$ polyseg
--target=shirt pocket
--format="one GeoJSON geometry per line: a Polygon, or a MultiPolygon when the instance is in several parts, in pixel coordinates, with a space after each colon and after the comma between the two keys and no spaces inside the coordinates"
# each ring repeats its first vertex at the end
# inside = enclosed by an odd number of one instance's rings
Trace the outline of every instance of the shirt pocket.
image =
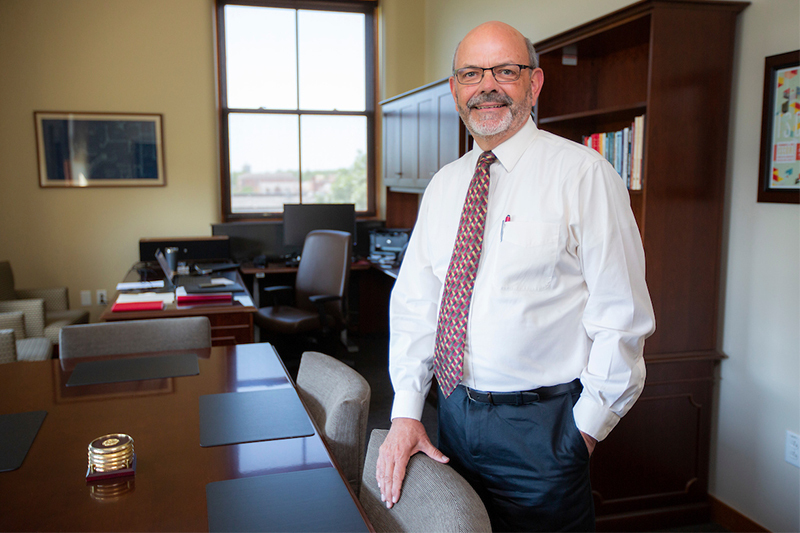
{"type": "Polygon", "coordinates": [[[553,284],[555,268],[558,257],[560,237],[560,224],[535,221],[514,221],[503,223],[502,237],[495,267],[495,279],[501,289],[535,291],[549,289],[553,284]]]}

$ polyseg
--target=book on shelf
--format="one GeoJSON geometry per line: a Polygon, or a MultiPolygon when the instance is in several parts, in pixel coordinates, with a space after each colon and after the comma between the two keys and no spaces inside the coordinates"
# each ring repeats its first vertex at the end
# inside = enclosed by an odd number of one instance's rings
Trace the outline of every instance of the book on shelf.
{"type": "Polygon", "coordinates": [[[644,134],[644,114],[634,118],[630,126],[617,131],[593,133],[582,137],[582,141],[584,145],[597,151],[606,158],[625,182],[628,189],[633,190],[642,190],[642,169],[644,134]]]}

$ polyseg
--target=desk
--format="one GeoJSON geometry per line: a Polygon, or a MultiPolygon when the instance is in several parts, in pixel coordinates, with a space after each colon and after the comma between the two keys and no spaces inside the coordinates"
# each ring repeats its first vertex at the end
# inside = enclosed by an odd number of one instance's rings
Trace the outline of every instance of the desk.
{"type": "MultiPolygon", "coordinates": [[[[59,360],[0,364],[0,414],[46,409],[47,415],[20,469],[0,474],[0,531],[207,531],[206,485],[211,482],[273,473],[337,467],[314,423],[315,436],[205,448],[200,448],[199,397],[206,394],[293,387],[283,366],[264,364],[274,352],[269,344],[250,344],[190,351],[199,355],[200,374],[195,376],[68,388],[64,387],[78,359],[64,361],[71,366],[62,370],[59,360]],[[138,463],[135,477],[107,481],[102,491],[94,490],[85,481],[88,444],[95,438],[115,431],[132,435],[138,463]]],[[[365,516],[354,494],[353,505],[365,516]]]]}
{"type": "MultiPolygon", "coordinates": [[[[212,346],[216,346],[249,343],[253,343],[253,315],[257,310],[249,293],[245,292],[234,293],[234,301],[228,304],[178,305],[174,303],[167,305],[165,309],[160,311],[111,312],[116,294],[99,318],[102,321],[135,320],[158,318],[196,316],[207,316],[211,323],[212,346]]],[[[148,281],[164,279],[159,267],[138,268],[135,264],[128,273],[123,281],[128,282],[148,281]]],[[[215,273],[212,277],[225,277],[245,287],[244,282],[236,269],[215,273]]]]}

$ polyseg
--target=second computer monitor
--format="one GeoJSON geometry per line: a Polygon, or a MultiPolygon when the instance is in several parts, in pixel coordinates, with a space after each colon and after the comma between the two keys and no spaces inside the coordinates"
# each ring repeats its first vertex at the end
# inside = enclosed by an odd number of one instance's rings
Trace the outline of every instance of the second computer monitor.
{"type": "Polygon", "coordinates": [[[302,250],[306,235],[313,230],[328,229],[350,232],[353,237],[353,244],[355,244],[356,230],[355,204],[284,204],[283,221],[283,234],[284,246],[288,249],[295,251],[302,250]]]}

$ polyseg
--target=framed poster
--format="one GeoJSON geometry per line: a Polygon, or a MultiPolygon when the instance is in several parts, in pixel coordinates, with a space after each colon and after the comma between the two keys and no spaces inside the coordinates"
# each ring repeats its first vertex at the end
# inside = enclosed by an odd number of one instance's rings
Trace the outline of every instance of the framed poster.
{"type": "Polygon", "coordinates": [[[37,111],[34,115],[36,131],[39,178],[39,187],[57,187],[162,186],[166,184],[163,151],[162,114],[49,112],[37,111]]]}
{"type": "Polygon", "coordinates": [[[765,58],[765,71],[759,175],[758,202],[800,203],[800,50],[765,58]]]}

